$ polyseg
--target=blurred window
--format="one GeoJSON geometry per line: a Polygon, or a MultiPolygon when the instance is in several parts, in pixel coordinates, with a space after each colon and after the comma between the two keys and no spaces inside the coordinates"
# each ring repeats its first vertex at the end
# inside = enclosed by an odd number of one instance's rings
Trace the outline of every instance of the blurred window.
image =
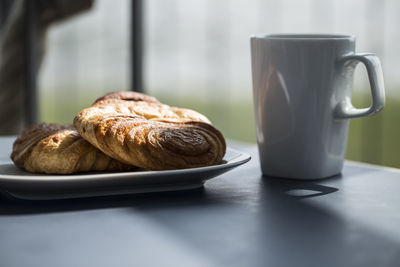
{"type": "MultiPolygon", "coordinates": [[[[357,52],[373,52],[379,56],[383,64],[387,94],[387,106],[378,116],[351,121],[347,158],[355,160],[400,167],[400,158],[396,155],[400,148],[400,129],[398,117],[400,113],[399,84],[400,55],[397,44],[400,40],[399,19],[400,1],[394,0],[325,0],[190,0],[145,0],[144,5],[144,75],[145,91],[170,104],[193,108],[205,113],[228,138],[251,142],[255,142],[255,134],[252,101],[249,36],[256,33],[332,33],[351,34],[357,36],[357,52]]],[[[97,0],[92,11],[72,20],[53,27],[49,33],[48,49],[40,78],[40,108],[41,120],[70,123],[75,113],[92,102],[97,96],[109,91],[126,90],[130,88],[129,51],[130,0],[97,0]]],[[[357,106],[368,106],[370,101],[368,84],[363,66],[356,70],[354,102],[357,106]]]]}

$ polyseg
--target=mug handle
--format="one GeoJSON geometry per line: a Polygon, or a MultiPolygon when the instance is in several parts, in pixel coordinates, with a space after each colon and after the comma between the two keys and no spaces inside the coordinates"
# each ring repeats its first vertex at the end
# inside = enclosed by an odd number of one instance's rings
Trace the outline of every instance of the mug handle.
{"type": "Polygon", "coordinates": [[[365,66],[368,74],[372,97],[372,105],[368,108],[364,108],[360,109],[353,106],[351,100],[349,96],[346,97],[346,99],[338,103],[335,110],[335,117],[338,119],[345,119],[363,117],[370,116],[375,114],[382,110],[385,104],[385,94],[383,76],[381,64],[379,58],[373,54],[362,53],[358,54],[353,54],[347,55],[341,58],[339,62],[344,65],[345,68],[348,67],[354,68],[357,63],[362,62],[365,66]]]}

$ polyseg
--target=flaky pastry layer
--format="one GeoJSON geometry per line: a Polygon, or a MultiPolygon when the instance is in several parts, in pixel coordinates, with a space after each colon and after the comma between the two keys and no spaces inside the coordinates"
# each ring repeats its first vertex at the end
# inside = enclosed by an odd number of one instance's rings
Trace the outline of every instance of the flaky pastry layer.
{"type": "Polygon", "coordinates": [[[75,129],[71,126],[66,126],[55,124],[39,124],[30,127],[23,131],[18,137],[14,143],[11,158],[17,166],[31,172],[39,173],[64,174],[93,171],[115,171],[134,170],[133,166],[124,164],[106,155],[81,137],[75,129]]]}

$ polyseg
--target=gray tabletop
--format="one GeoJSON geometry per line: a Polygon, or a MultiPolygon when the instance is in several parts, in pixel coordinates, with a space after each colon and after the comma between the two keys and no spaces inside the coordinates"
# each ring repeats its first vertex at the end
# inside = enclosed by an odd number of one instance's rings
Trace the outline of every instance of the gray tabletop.
{"type": "MultiPolygon", "coordinates": [[[[315,181],[295,181],[261,176],[256,146],[231,143],[236,148],[252,155],[253,159],[249,163],[206,183],[203,189],[181,192],[157,193],[125,196],[38,202],[18,201],[0,197],[0,267],[28,266],[218,266],[400,266],[400,171],[356,163],[347,162],[341,176],[315,181]]],[[[0,143],[3,152],[10,148],[4,138],[0,143]]]]}

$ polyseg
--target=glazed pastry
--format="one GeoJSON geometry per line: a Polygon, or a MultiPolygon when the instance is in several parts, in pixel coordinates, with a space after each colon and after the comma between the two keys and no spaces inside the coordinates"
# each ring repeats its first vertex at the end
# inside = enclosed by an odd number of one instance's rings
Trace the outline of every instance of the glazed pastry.
{"type": "Polygon", "coordinates": [[[226,147],[224,137],[209,121],[204,115],[192,110],[172,107],[153,101],[144,101],[126,100],[117,97],[106,99],[99,99],[93,106],[81,111],[74,119],[74,126],[82,137],[109,156],[128,164],[151,170],[159,170],[189,168],[212,165],[220,163],[225,153],[226,147]]]}
{"type": "Polygon", "coordinates": [[[109,157],[82,138],[72,126],[64,126],[56,124],[38,124],[25,129],[18,137],[14,143],[11,158],[17,166],[30,172],[41,173],[64,174],[93,171],[122,171],[135,169],[135,167],[127,165],[109,157]]]}

